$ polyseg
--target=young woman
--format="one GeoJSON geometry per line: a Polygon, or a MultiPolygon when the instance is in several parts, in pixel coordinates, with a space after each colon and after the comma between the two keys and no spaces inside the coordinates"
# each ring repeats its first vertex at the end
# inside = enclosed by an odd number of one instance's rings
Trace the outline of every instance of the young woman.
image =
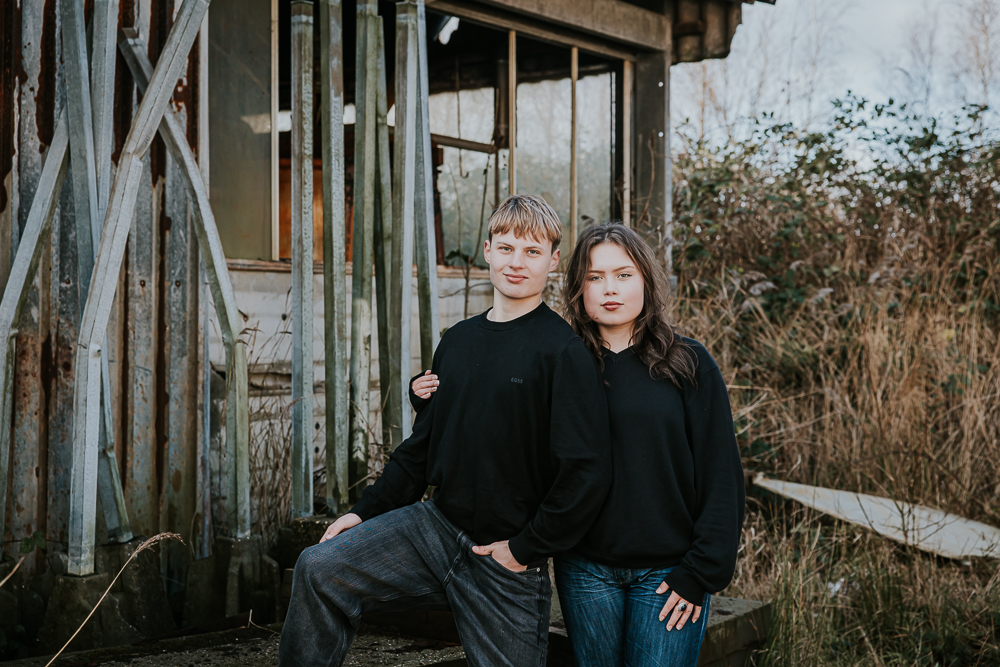
{"type": "MultiPolygon", "coordinates": [[[[609,223],[585,229],[570,259],[565,280],[566,318],[598,360],[605,381],[611,428],[614,482],[600,514],[583,540],[572,551],[555,558],[556,585],[578,667],[639,667],[696,665],[707,621],[711,594],[728,586],[734,572],[745,501],[743,470],[735,437],[727,388],[716,363],[701,343],[676,335],[665,317],[666,293],[664,276],[651,250],[635,232],[620,223],[609,223]]],[[[438,385],[438,377],[427,374],[411,384],[417,398],[429,398],[438,385]]]]}

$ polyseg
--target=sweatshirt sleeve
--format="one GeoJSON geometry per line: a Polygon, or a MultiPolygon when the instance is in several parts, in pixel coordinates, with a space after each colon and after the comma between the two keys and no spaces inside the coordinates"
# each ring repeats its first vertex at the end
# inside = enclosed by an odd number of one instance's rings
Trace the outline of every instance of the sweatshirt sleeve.
{"type": "Polygon", "coordinates": [[[418,413],[430,402],[433,397],[433,394],[426,398],[422,398],[416,395],[412,387],[414,382],[419,378],[423,376],[424,372],[422,371],[409,380],[408,389],[409,400],[414,412],[418,413]]]}
{"type": "Polygon", "coordinates": [[[729,584],[734,573],[745,508],[745,489],[743,468],[733,426],[731,407],[725,382],[716,364],[708,357],[697,378],[697,386],[687,388],[685,392],[686,427],[693,453],[697,506],[691,547],[678,565],[664,578],[667,585],[684,599],[699,605],[705,594],[718,592],[729,584]]]}
{"type": "Polygon", "coordinates": [[[531,522],[507,544],[518,563],[526,564],[571,548],[580,540],[592,524],[604,502],[611,485],[610,433],[604,388],[595,360],[579,338],[574,338],[560,353],[554,370],[550,418],[550,452],[554,481],[531,522]]]}
{"type": "Polygon", "coordinates": [[[414,423],[412,434],[397,447],[384,467],[382,473],[374,483],[366,488],[361,498],[354,506],[351,511],[364,521],[387,512],[413,503],[420,500],[427,488],[426,475],[431,428],[433,421],[433,406],[419,412],[414,423]]]}

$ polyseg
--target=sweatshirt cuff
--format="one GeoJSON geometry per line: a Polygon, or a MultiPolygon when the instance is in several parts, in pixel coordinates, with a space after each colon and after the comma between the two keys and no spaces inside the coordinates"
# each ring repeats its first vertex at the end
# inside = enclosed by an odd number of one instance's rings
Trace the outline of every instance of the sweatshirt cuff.
{"type": "Polygon", "coordinates": [[[508,547],[515,560],[521,565],[525,565],[538,561],[547,557],[547,555],[538,552],[530,542],[523,532],[508,541],[508,547]]]}
{"type": "Polygon", "coordinates": [[[697,606],[701,606],[705,596],[708,592],[699,582],[695,576],[682,565],[679,565],[667,574],[664,580],[671,590],[679,595],[686,601],[697,606]]]}
{"type": "Polygon", "coordinates": [[[431,399],[430,397],[426,398],[422,398],[416,395],[412,388],[413,384],[418,378],[422,377],[424,372],[422,371],[412,378],[411,378],[408,384],[408,394],[410,403],[415,412],[419,412],[431,399]]]}
{"type": "Polygon", "coordinates": [[[382,513],[378,508],[378,504],[372,493],[366,492],[352,508],[349,512],[358,516],[362,521],[366,521],[382,513]]]}

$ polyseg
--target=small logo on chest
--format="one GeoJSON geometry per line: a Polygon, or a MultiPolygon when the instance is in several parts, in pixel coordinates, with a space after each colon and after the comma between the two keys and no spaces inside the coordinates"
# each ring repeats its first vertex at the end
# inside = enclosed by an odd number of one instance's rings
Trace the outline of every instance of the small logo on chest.
{"type": "Polygon", "coordinates": [[[516,377],[512,377],[511,380],[512,383],[521,384],[523,384],[523,379],[521,378],[516,377]]]}

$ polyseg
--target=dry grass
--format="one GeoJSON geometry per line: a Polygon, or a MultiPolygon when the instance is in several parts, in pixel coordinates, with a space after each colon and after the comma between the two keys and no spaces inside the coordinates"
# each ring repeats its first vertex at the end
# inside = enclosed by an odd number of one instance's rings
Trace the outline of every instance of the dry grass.
{"type": "MultiPolygon", "coordinates": [[[[788,127],[767,128],[751,140],[720,151],[692,142],[675,162],[675,214],[679,229],[673,254],[680,285],[674,318],[691,336],[704,342],[716,357],[731,388],[735,425],[746,468],[791,481],[870,493],[927,505],[1000,526],[1000,257],[1000,146],[960,125],[951,134],[932,121],[896,116],[891,130],[875,132],[876,117],[848,102],[836,128],[827,134],[801,134],[788,127]]],[[[804,511],[752,489],[743,556],[731,593],[775,601],[774,641],[762,660],[769,664],[999,664],[997,561],[962,564],[936,560],[804,511]],[[840,593],[831,597],[827,584],[844,579],[840,593]]],[[[646,229],[654,239],[662,230],[646,229]]]]}

